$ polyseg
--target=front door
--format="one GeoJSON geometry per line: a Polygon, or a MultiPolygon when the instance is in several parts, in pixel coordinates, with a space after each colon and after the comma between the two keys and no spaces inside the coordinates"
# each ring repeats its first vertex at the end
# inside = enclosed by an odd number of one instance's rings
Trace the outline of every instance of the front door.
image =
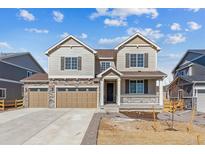
{"type": "Polygon", "coordinates": [[[113,83],[107,83],[107,102],[113,102],[113,83]]]}

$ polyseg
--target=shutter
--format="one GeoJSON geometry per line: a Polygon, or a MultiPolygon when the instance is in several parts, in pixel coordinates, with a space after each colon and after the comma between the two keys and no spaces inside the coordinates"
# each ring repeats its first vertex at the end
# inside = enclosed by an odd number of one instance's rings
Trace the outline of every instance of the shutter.
{"type": "Polygon", "coordinates": [[[126,57],[125,62],[126,68],[129,68],[129,62],[130,64],[129,60],[129,56],[130,58],[129,53],[126,53],[126,55],[125,59],[126,57]]]}
{"type": "Polygon", "coordinates": [[[129,80],[125,80],[125,93],[128,94],[129,94],[129,80]]]}
{"type": "Polygon", "coordinates": [[[82,68],[82,58],[80,57],[78,57],[78,70],[81,70],[82,68]]]}
{"type": "Polygon", "coordinates": [[[148,53],[145,53],[144,56],[144,67],[147,68],[148,68],[148,53]]]}
{"type": "Polygon", "coordinates": [[[65,66],[64,67],[65,63],[65,57],[61,57],[61,70],[64,70],[65,66]]]}
{"type": "Polygon", "coordinates": [[[144,93],[147,94],[148,94],[148,80],[144,80],[144,93]]]}

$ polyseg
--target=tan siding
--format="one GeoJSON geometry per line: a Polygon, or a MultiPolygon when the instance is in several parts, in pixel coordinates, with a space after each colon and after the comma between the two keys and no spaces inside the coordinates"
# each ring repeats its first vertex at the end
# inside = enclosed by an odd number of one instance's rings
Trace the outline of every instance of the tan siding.
{"type": "MultiPolygon", "coordinates": [[[[60,77],[66,76],[71,78],[72,76],[77,77],[75,76],[84,77],[82,76],[90,77],[94,77],[95,61],[95,57],[93,53],[92,53],[82,46],[83,47],[71,47],[73,48],[67,47],[61,47],[51,54],[49,57],[48,64],[49,62],[49,68],[48,73],[49,71],[49,77],[56,76],[62,76],[60,77]],[[61,57],[77,57],[80,56],[82,57],[82,70],[61,70],[60,67],[60,61],[61,57]]],[[[71,40],[66,43],[72,44],[74,42],[71,40]]]]}
{"type": "Polygon", "coordinates": [[[135,38],[126,43],[127,44],[149,44],[149,43],[142,39],[138,37],[135,38]]]}
{"type": "Polygon", "coordinates": [[[156,69],[156,61],[157,51],[154,49],[150,47],[137,47],[139,48],[133,47],[126,47],[122,48],[122,49],[118,51],[117,58],[117,69],[120,71],[155,71],[156,69]],[[133,53],[137,54],[138,53],[143,53],[141,54],[148,53],[148,68],[136,68],[132,67],[126,68],[125,65],[125,54],[127,53],[131,54],[133,53]]]}
{"type": "Polygon", "coordinates": [[[79,43],[75,41],[75,40],[71,38],[72,39],[70,39],[63,43],[63,45],[79,45],[79,43]]]}

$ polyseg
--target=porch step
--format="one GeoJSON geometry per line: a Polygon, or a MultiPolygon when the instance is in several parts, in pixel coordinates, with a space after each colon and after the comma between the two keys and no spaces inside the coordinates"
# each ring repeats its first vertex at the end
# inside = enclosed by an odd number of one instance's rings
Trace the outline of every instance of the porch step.
{"type": "Polygon", "coordinates": [[[141,112],[153,112],[153,110],[156,112],[161,112],[163,108],[162,106],[158,105],[153,105],[149,104],[148,106],[148,104],[146,105],[142,104],[144,105],[140,104],[131,105],[125,104],[127,105],[123,104],[119,107],[119,111],[121,112],[125,111],[126,113],[126,111],[131,112],[136,112],[134,111],[141,112]]]}
{"type": "Polygon", "coordinates": [[[107,104],[109,105],[105,105],[100,108],[101,110],[100,109],[101,112],[110,113],[115,112],[119,112],[119,106],[115,104],[107,104]]]}

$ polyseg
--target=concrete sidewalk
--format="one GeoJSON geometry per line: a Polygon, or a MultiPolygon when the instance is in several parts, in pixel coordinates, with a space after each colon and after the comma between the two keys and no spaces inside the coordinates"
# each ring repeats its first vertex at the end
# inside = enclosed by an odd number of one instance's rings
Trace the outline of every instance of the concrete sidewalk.
{"type": "Polygon", "coordinates": [[[0,113],[0,144],[80,144],[89,124],[92,117],[95,111],[94,109],[20,109],[22,110],[11,111],[0,113]]]}

